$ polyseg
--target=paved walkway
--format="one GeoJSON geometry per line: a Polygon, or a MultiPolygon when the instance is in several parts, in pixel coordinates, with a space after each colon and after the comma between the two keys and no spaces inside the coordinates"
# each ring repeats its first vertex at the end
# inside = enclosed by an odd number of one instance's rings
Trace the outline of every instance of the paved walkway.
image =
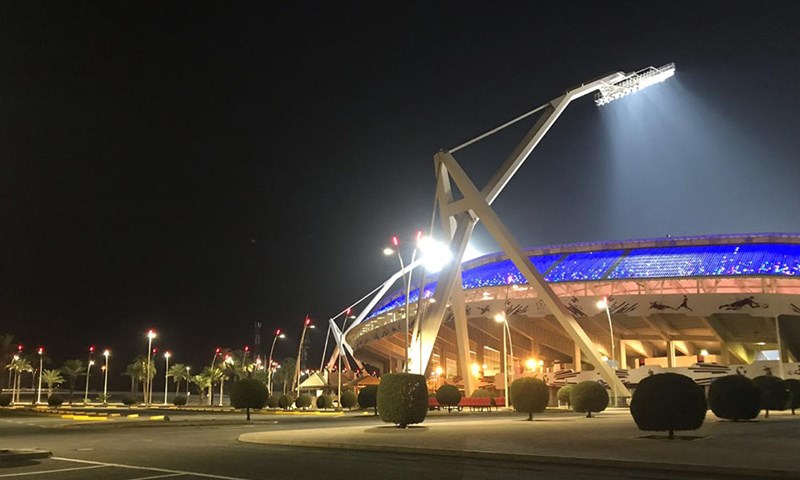
{"type": "Polygon", "coordinates": [[[692,439],[667,440],[664,434],[655,439],[645,437],[653,432],[640,432],[626,409],[616,409],[589,419],[578,414],[550,412],[536,416],[534,422],[528,422],[520,415],[488,414],[480,419],[438,416],[423,424],[403,430],[376,421],[375,425],[341,426],[304,430],[287,430],[247,433],[240,436],[240,441],[253,443],[414,453],[512,459],[553,463],[569,463],[617,467],[634,463],[643,468],[741,474],[757,477],[800,478],[800,417],[781,412],[773,413],[767,421],[761,417],[755,422],[735,422],[720,421],[710,413],[702,428],[696,431],[675,433],[692,439]]]}

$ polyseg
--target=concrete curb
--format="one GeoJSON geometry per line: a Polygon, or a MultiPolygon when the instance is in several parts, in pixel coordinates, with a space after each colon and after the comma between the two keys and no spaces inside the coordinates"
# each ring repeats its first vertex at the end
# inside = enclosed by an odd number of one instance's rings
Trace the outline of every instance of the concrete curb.
{"type": "Polygon", "coordinates": [[[298,440],[251,440],[247,438],[262,433],[252,432],[238,436],[238,441],[246,443],[281,446],[290,446],[312,448],[322,448],[342,450],[409,454],[433,456],[478,459],[494,461],[498,460],[544,464],[590,467],[651,470],[686,473],[724,475],[736,478],[765,478],[800,479],[800,472],[785,470],[740,468],[721,466],[628,460],[604,459],[581,457],[553,456],[474,450],[453,450],[419,447],[355,444],[348,443],[298,440]]]}
{"type": "Polygon", "coordinates": [[[35,449],[0,449],[0,464],[5,463],[23,462],[24,461],[38,459],[43,459],[51,457],[52,453],[50,451],[35,449]]]}

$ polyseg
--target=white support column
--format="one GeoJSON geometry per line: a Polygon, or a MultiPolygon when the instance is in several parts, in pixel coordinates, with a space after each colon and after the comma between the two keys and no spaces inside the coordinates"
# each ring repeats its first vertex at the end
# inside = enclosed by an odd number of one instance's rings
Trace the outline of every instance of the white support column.
{"type": "Polygon", "coordinates": [[[777,347],[779,354],[779,362],[778,366],[780,378],[785,378],[784,365],[785,358],[783,344],[780,331],[780,322],[778,317],[776,315],[775,320],[776,337],[777,341],[777,347]]]}
{"type": "Polygon", "coordinates": [[[625,340],[619,340],[619,365],[620,369],[627,369],[627,354],[626,349],[627,345],[625,340]]]}
{"type": "Polygon", "coordinates": [[[581,351],[578,342],[574,342],[574,352],[573,361],[574,367],[572,368],[576,371],[581,371],[581,351]]]}
{"type": "Polygon", "coordinates": [[[676,357],[675,342],[671,340],[667,342],[668,350],[668,358],[667,356],[668,364],[668,368],[672,368],[676,366],[676,357]]]}

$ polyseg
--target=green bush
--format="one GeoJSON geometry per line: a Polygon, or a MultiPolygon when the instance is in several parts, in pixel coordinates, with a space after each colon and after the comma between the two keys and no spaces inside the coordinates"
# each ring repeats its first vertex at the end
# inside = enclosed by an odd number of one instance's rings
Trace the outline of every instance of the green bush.
{"type": "Polygon", "coordinates": [[[570,397],[573,386],[571,385],[566,385],[562,387],[557,391],[557,398],[558,402],[567,404],[568,409],[571,405],[571,401],[570,397]]]}
{"type": "Polygon", "coordinates": [[[48,405],[52,407],[58,407],[62,405],[64,401],[63,397],[59,395],[55,394],[48,396],[47,401],[48,405]]]}
{"type": "Polygon", "coordinates": [[[571,389],[570,400],[572,407],[575,412],[587,413],[587,418],[591,418],[592,412],[601,412],[605,410],[609,403],[609,395],[604,386],[597,382],[591,381],[584,381],[576,385],[571,389]]]}
{"type": "Polygon", "coordinates": [[[279,399],[278,400],[278,407],[283,409],[287,409],[292,405],[293,401],[294,401],[292,397],[284,394],[285,395],[280,395],[279,399]]]}
{"type": "Polygon", "coordinates": [[[135,405],[137,402],[136,398],[132,395],[124,395],[121,400],[124,405],[129,406],[135,405]]]}
{"type": "Polygon", "coordinates": [[[382,420],[387,423],[392,423],[401,428],[405,428],[409,425],[424,422],[428,409],[428,392],[425,377],[421,375],[402,373],[391,373],[382,376],[377,396],[377,408],[382,420]]]}
{"type": "Polygon", "coordinates": [[[456,386],[447,384],[441,386],[436,392],[436,400],[441,406],[448,407],[448,412],[453,407],[458,405],[461,399],[461,394],[456,386]]]}
{"type": "Polygon", "coordinates": [[[549,390],[546,384],[541,380],[529,377],[525,377],[513,381],[510,387],[511,404],[517,412],[524,413],[528,413],[528,419],[530,422],[533,418],[533,414],[543,412],[549,402],[549,390]]]}
{"type": "Polygon", "coordinates": [[[9,394],[0,394],[0,407],[6,407],[10,405],[12,401],[12,396],[9,394]]]}
{"type": "Polygon", "coordinates": [[[358,404],[363,408],[374,408],[374,414],[377,415],[377,405],[378,385],[368,385],[361,389],[358,395],[357,400],[358,404]]]}
{"type": "Polygon", "coordinates": [[[694,430],[701,426],[706,416],[707,406],[705,395],[703,389],[687,376],[673,373],[664,373],[650,376],[641,381],[635,391],[631,403],[631,413],[639,429],[646,431],[668,431],[670,439],[674,438],[674,430],[694,430]]]}
{"type": "Polygon", "coordinates": [[[295,405],[296,407],[301,409],[305,409],[311,406],[311,398],[309,395],[303,394],[298,397],[295,401],[295,405]]]}
{"type": "Polygon", "coordinates": [[[761,408],[765,410],[765,418],[769,418],[769,410],[785,410],[789,401],[789,391],[783,379],[773,376],[760,376],[752,379],[761,392],[761,408]]]}
{"type": "Polygon", "coordinates": [[[104,404],[107,404],[110,397],[110,395],[106,394],[101,394],[97,395],[97,401],[104,404]]]}
{"type": "Polygon", "coordinates": [[[318,409],[329,409],[333,407],[333,400],[331,396],[323,394],[316,399],[316,405],[318,409]]]}
{"type": "Polygon", "coordinates": [[[188,400],[186,396],[184,395],[176,395],[173,399],[173,405],[178,406],[184,406],[186,405],[188,400]]]}
{"type": "Polygon", "coordinates": [[[279,400],[281,396],[281,395],[277,393],[274,393],[268,397],[267,402],[267,406],[270,408],[278,408],[279,406],[279,400]]]}
{"type": "Polygon", "coordinates": [[[794,379],[786,379],[785,382],[790,394],[790,398],[788,406],[791,410],[793,416],[795,413],[795,409],[800,407],[800,380],[794,379]]]}
{"type": "Polygon", "coordinates": [[[250,421],[250,409],[263,409],[266,405],[268,394],[268,390],[265,384],[260,380],[253,378],[243,378],[233,383],[230,393],[230,402],[233,407],[237,409],[246,409],[246,419],[250,421]]]}
{"type": "Polygon", "coordinates": [[[756,384],[750,379],[742,375],[729,375],[718,378],[711,383],[708,394],[708,404],[714,415],[720,418],[736,421],[753,419],[757,417],[760,409],[761,392],[756,384]]]}
{"type": "Polygon", "coordinates": [[[340,399],[340,407],[345,408],[351,409],[357,405],[357,397],[355,393],[348,390],[341,393],[340,399]]]}

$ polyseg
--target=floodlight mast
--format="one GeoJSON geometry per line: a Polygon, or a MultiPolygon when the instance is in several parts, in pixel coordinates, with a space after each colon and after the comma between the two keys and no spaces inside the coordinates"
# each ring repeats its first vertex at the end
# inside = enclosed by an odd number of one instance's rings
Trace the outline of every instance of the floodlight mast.
{"type": "Polygon", "coordinates": [[[595,94],[595,103],[599,106],[605,105],[615,100],[619,99],[653,85],[663,82],[674,75],[676,69],[674,63],[670,63],[658,68],[651,66],[641,70],[627,74],[625,78],[621,80],[602,87],[595,94]]]}
{"type": "Polygon", "coordinates": [[[526,253],[501,220],[491,205],[566,108],[574,100],[595,92],[607,95],[603,104],[664,80],[674,73],[674,63],[669,68],[649,69],[632,73],[617,72],[575,88],[537,109],[543,111],[540,117],[489,182],[480,190],[452,155],[456,149],[438,152],[434,157],[437,184],[436,189],[443,235],[447,240],[454,259],[440,272],[431,304],[421,320],[419,339],[413,339],[412,352],[419,348],[421,361],[414,372],[424,374],[448,305],[452,305],[459,363],[466,393],[470,394],[474,389],[474,380],[467,370],[470,360],[467,320],[460,268],[466,247],[477,222],[482,220],[486,229],[527,280],[539,298],[595,368],[606,383],[615,387],[622,397],[629,397],[629,392],[606,362],[602,359],[593,342],[535,267],[526,253]],[[460,199],[454,200],[455,188],[462,194],[460,199]]]}

